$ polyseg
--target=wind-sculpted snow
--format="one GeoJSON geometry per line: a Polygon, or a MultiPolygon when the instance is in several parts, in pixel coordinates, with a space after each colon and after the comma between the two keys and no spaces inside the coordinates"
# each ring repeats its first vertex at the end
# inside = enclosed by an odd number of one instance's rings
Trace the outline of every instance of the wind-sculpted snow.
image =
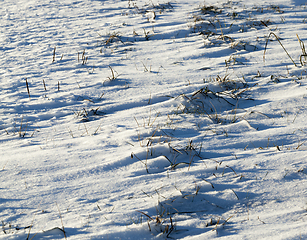
{"type": "Polygon", "coordinates": [[[307,239],[306,162],[306,95],[306,4],[302,1],[286,1],[280,0],[251,2],[233,1],[157,1],[137,0],[118,1],[108,0],[63,1],[49,0],[9,1],[1,1],[0,48],[0,218],[2,225],[0,239],[212,239],[307,239]]]}

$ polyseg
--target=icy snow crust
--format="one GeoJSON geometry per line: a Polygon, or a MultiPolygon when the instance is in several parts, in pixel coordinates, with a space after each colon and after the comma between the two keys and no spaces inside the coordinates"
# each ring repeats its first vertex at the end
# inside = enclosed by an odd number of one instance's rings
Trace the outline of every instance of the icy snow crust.
{"type": "Polygon", "coordinates": [[[22,1],[1,1],[0,48],[0,80],[1,88],[0,129],[0,219],[2,223],[0,239],[234,239],[307,239],[306,163],[307,117],[306,109],[307,103],[305,52],[307,12],[303,1],[218,1],[179,0],[167,2],[154,0],[120,1],[86,0],[82,1],[34,0],[22,1]]]}

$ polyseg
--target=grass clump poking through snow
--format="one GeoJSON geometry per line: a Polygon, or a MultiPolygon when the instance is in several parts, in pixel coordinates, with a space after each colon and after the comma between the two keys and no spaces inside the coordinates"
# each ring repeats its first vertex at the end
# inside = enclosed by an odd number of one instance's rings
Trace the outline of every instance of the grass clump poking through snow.
{"type": "Polygon", "coordinates": [[[81,122],[88,122],[95,119],[95,117],[103,116],[106,114],[98,109],[101,107],[97,107],[99,108],[93,108],[86,110],[84,107],[82,110],[75,112],[75,114],[76,118],[80,119],[81,122]]]}
{"type": "Polygon", "coordinates": [[[253,86],[253,85],[248,84],[244,81],[232,80],[229,75],[226,74],[223,78],[218,75],[215,79],[204,80],[205,86],[193,93],[188,95],[184,94],[180,96],[182,106],[181,111],[184,113],[191,113],[205,115],[214,123],[235,123],[238,119],[235,114],[237,105],[241,99],[246,100],[250,99],[249,96],[249,92],[253,86]],[[230,121],[220,115],[224,112],[229,118],[231,111],[234,115],[230,121]]]}
{"type": "Polygon", "coordinates": [[[81,55],[81,59],[80,57],[80,53],[78,51],[78,62],[82,61],[81,62],[81,65],[86,65],[86,64],[88,60],[88,56],[85,56],[86,52],[85,53],[85,49],[84,49],[81,55]]]}
{"type": "Polygon", "coordinates": [[[204,4],[204,5],[200,7],[201,13],[204,14],[214,14],[221,13],[222,11],[222,9],[220,9],[217,7],[210,5],[208,5],[204,4]]]}
{"type": "Polygon", "coordinates": [[[29,122],[25,120],[24,116],[22,115],[19,121],[18,118],[15,119],[12,127],[6,128],[2,128],[6,134],[6,135],[13,136],[17,135],[20,138],[33,137],[36,131],[37,133],[38,131],[38,130],[34,128],[29,126],[29,122]]]}
{"type": "Polygon", "coordinates": [[[161,212],[158,211],[158,206],[157,209],[157,215],[153,217],[152,217],[145,213],[141,211],[137,211],[147,217],[148,219],[147,223],[149,231],[159,235],[165,235],[168,239],[172,232],[176,230],[176,223],[175,225],[171,216],[168,216],[168,218],[166,218],[165,213],[165,209],[161,212]]]}
{"type": "Polygon", "coordinates": [[[110,77],[106,77],[108,78],[104,81],[104,83],[108,81],[110,82],[115,81],[120,75],[116,72],[118,71],[114,70],[110,65],[109,67],[111,72],[111,76],[110,77]]]}

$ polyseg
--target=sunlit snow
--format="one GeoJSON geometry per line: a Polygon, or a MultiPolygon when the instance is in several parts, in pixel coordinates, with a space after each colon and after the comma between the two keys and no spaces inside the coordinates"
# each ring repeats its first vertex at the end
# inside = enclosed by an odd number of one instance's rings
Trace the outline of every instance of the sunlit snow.
{"type": "Polygon", "coordinates": [[[0,239],[181,239],[307,239],[307,159],[307,88],[306,66],[307,20],[307,5],[301,0],[244,1],[182,0],[169,1],[147,0],[102,0],[66,1],[52,0],[5,0],[1,2],[0,47],[0,212],[1,228],[0,239]]]}

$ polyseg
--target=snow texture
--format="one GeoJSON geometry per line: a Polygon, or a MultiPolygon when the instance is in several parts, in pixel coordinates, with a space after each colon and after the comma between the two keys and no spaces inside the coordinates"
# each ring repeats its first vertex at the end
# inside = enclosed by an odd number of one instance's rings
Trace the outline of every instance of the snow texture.
{"type": "Polygon", "coordinates": [[[133,0],[120,1],[112,0],[27,0],[5,0],[1,2],[0,47],[0,201],[1,239],[188,239],[307,239],[307,165],[307,118],[306,35],[307,13],[305,1],[295,0],[226,1],[200,0],[183,1],[133,0]]]}

